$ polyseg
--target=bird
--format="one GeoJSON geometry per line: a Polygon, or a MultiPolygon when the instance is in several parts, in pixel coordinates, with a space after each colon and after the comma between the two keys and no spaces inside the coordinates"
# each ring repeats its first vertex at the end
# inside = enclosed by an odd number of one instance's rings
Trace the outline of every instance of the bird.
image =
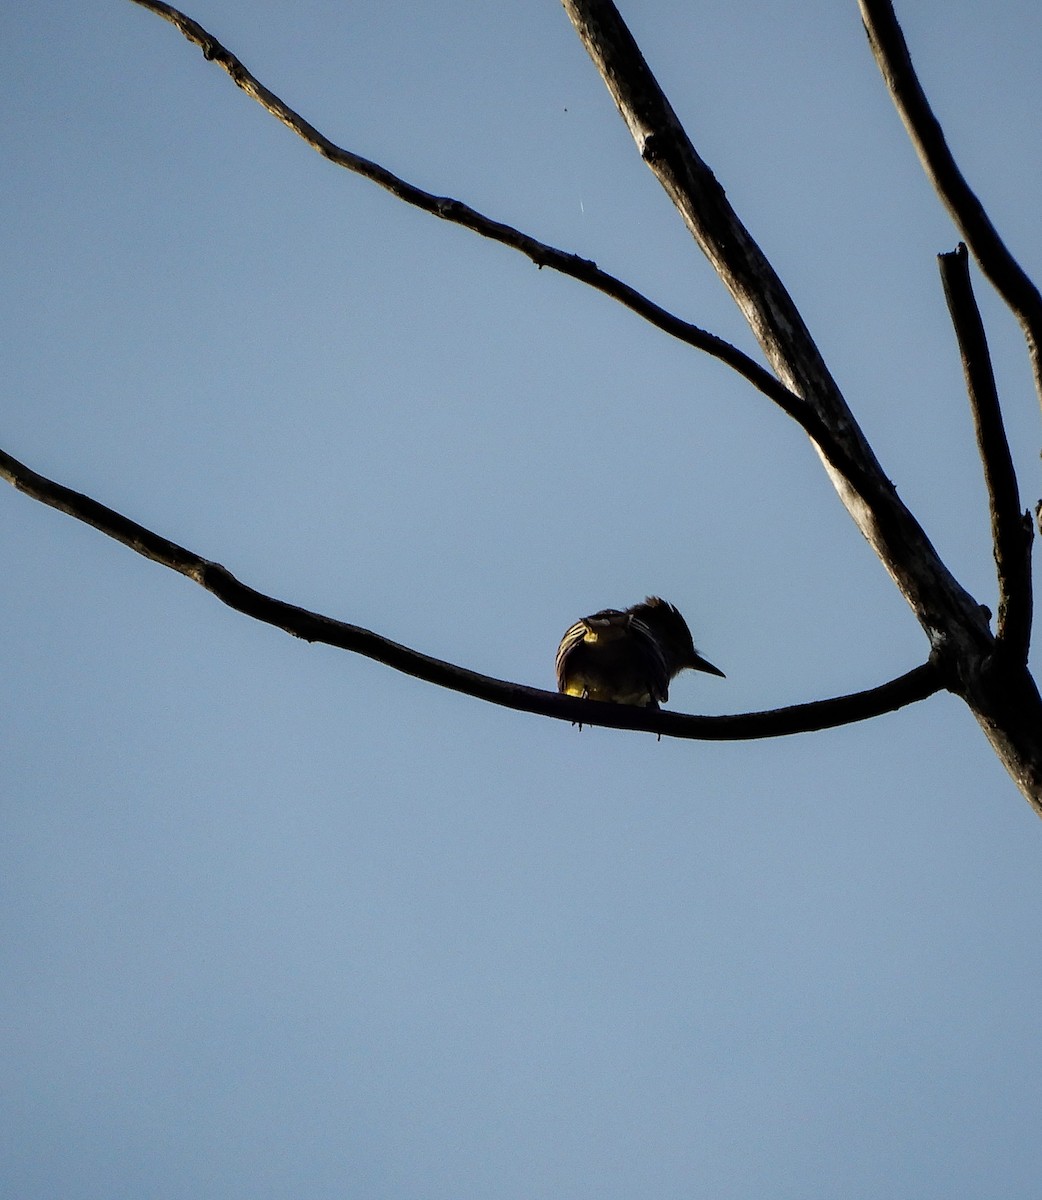
{"type": "Polygon", "coordinates": [[[680,671],[689,668],[724,677],[724,672],[697,653],[688,625],[676,606],[652,595],[625,610],[605,609],[577,621],[563,635],[555,658],[558,691],[572,696],[657,709],[668,697],[668,685],[680,671]]]}

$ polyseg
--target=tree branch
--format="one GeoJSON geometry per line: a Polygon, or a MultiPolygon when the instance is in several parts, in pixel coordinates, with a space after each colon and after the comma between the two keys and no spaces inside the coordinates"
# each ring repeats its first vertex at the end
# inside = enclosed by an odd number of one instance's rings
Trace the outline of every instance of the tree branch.
{"type": "Polygon", "coordinates": [[[990,652],[991,635],[979,606],[954,579],[884,473],[823,360],[793,300],[761,250],[730,205],[722,187],[696,151],[611,0],[561,0],[582,42],[601,74],[646,163],[678,209],[682,219],[738,304],[777,376],[816,411],[857,471],[848,471],[826,453],[826,465],[841,499],[908,601],[934,647],[958,648],[976,657],[990,652]]]}
{"type": "Polygon", "coordinates": [[[952,576],[880,467],[822,359],[796,307],[768,261],[732,209],[722,188],[695,150],[611,0],[562,0],[575,28],[608,87],[642,155],[678,209],[680,215],[740,307],[779,378],[816,410],[858,468],[858,474],[847,473],[826,457],[826,467],[842,501],[906,599],[931,642],[931,660],[942,673],[946,686],[965,699],[1008,772],[1041,816],[1042,810],[1042,699],[1025,665],[997,653],[986,613],[952,576]]]}
{"type": "Polygon", "coordinates": [[[980,202],[959,169],[917,77],[906,42],[890,0],[859,0],[861,13],[871,49],[893,100],[929,179],[982,270],[1020,323],[1026,340],[1038,395],[1042,402],[1042,295],[1005,245],[980,202]]]}
{"type": "Polygon", "coordinates": [[[1016,474],[1004,426],[984,327],[972,290],[966,246],[961,243],[955,251],[938,255],[944,290],[959,346],[989,499],[993,546],[999,589],[997,640],[1007,653],[1026,663],[1029,648],[1032,616],[1031,554],[1033,535],[1030,514],[1022,510],[1016,474]]]}
{"type": "Polygon", "coordinates": [[[589,286],[615,300],[662,331],[726,364],[770,399],[810,435],[829,458],[853,473],[857,470],[816,411],[759,363],[725,340],[665,310],[631,286],[599,268],[595,262],[557,248],[480,213],[459,200],[430,193],[406,181],[379,164],[336,145],[255,78],[242,62],[196,21],[162,0],[131,0],[171,23],[191,42],[201,47],[204,57],[224,70],[237,86],[330,162],[374,182],[405,203],[527,255],[540,268],[546,267],[589,286]]]}
{"type": "MultiPolygon", "coordinates": [[[[238,61],[197,24],[161,0],[133,1],[170,21],[222,67],[238,85],[327,158],[378,183],[404,201],[529,254],[538,265],[548,265],[614,297],[661,328],[728,363],[783,407],[811,436],[841,499],[915,613],[933,647],[928,663],[891,684],[833,702],[743,717],[699,718],[582,701],[494,680],[410,651],[372,633],[279,602],[247,588],[225,570],[54,484],[43,500],[65,508],[73,498],[94,514],[85,518],[105,529],[103,518],[124,530],[113,534],[159,562],[166,547],[171,566],[208,587],[226,603],[296,634],[352,649],[417,676],[500,704],[570,720],[691,737],[769,736],[799,728],[820,728],[848,719],[852,708],[868,706],[855,720],[946,688],[965,699],[1013,779],[1042,816],[1042,699],[1025,664],[996,652],[986,613],[954,579],[880,467],[784,286],[728,203],[722,188],[693,148],[611,0],[563,0],[566,10],[609,88],[641,152],[746,317],[780,383],[735,348],[679,320],[586,261],[540,243],[457,202],[415,188],[374,163],[336,147],[255,80],[238,61]]],[[[1023,319],[1038,383],[1039,296],[1007,254],[999,272],[1023,319]]],[[[967,240],[987,271],[989,249],[967,230],[967,240]]],[[[865,14],[880,7],[863,0],[865,14]]]]}
{"type": "Polygon", "coordinates": [[[921,700],[944,688],[941,673],[929,662],[888,683],[850,695],[770,711],[726,716],[698,716],[594,702],[493,678],[407,648],[373,632],[275,599],[243,584],[223,566],[207,560],[87,496],[47,478],[0,450],[0,476],[25,494],[95,528],[138,553],[195,581],[230,608],[310,642],[317,642],[357,653],[427,682],[505,707],[575,723],[658,733],[663,736],[700,740],[741,740],[779,736],[834,727],[867,719],[921,700]]]}

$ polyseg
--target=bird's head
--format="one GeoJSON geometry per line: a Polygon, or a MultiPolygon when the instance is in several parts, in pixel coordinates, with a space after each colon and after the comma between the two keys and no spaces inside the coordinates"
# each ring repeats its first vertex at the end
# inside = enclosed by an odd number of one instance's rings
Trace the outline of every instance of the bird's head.
{"type": "Polygon", "coordinates": [[[689,668],[724,677],[724,673],[699,654],[695,648],[690,630],[683,616],[675,606],[657,597],[653,596],[627,610],[649,628],[657,640],[666,658],[671,677],[681,670],[689,668]]]}

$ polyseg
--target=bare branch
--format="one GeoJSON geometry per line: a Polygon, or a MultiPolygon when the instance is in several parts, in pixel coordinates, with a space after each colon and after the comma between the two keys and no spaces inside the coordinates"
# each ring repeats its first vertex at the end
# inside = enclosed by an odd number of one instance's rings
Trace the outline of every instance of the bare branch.
{"type": "MultiPolygon", "coordinates": [[[[901,676],[876,687],[838,697],[759,712],[719,716],[693,716],[662,711],[657,714],[653,725],[649,719],[629,727],[646,729],[668,736],[693,739],[730,741],[763,739],[834,728],[872,718],[922,700],[944,689],[943,677],[931,660],[901,676]]],[[[596,712],[606,708],[628,708],[628,706],[596,704],[596,712]]]]}
{"type": "MultiPolygon", "coordinates": [[[[243,65],[195,22],[161,0],[133,0],[172,23],[228,73],[234,82],[327,158],[378,183],[400,199],[516,249],[619,300],[657,326],[732,366],[797,420],[810,435],[845,506],[912,608],[932,644],[929,663],[901,678],[857,696],[744,717],[695,717],[582,701],[491,679],[419,654],[366,631],[279,602],[247,588],[227,572],[73,492],[34,477],[45,489],[37,498],[71,511],[161,562],[166,547],[172,567],[204,584],[226,603],[301,636],[351,649],[424,679],[504,705],[568,720],[689,737],[760,737],[860,719],[946,688],[965,699],[1013,779],[1042,816],[1042,699],[1024,662],[996,651],[986,612],[954,579],[881,468],[780,279],[728,203],[722,188],[694,149],[611,0],[561,0],[606,83],[641,152],[746,317],[778,380],[735,348],[668,313],[589,262],[544,245],[455,201],[415,188],[382,167],[334,145],[252,77],[243,65]]],[[[1039,297],[1008,254],[995,270],[1022,319],[1039,381],[1039,297]]],[[[967,230],[967,240],[988,271],[990,248],[967,230]]],[[[32,474],[23,472],[16,485],[33,493],[32,474]]],[[[862,0],[866,13],[881,8],[862,0]]],[[[1007,614],[1010,636],[1016,619],[1007,614]]]]}
{"type": "Polygon", "coordinates": [[[946,644],[987,654],[992,638],[977,604],[949,573],[917,521],[900,500],[891,482],[887,479],[822,358],[796,306],[768,260],[732,208],[714,174],[698,154],[611,0],[563,0],[565,9],[606,84],[643,157],[679,211],[684,222],[734,298],[778,376],[816,411],[856,470],[850,471],[823,449],[823,456],[841,499],[910,604],[935,647],[946,644]]]}
{"type": "Polygon", "coordinates": [[[931,183],[989,281],[1017,317],[1026,338],[1038,395],[1042,402],[1042,295],[1005,245],[980,202],[962,175],[917,77],[906,42],[890,0],[859,0],[861,13],[872,51],[895,104],[931,183]]]}
{"type": "Polygon", "coordinates": [[[1030,514],[1022,510],[1019,489],[1002,416],[984,327],[972,290],[966,246],[961,243],[955,251],[938,255],[944,290],[959,346],[989,498],[993,545],[999,589],[997,636],[999,643],[1021,662],[1026,662],[1029,648],[1032,614],[1031,554],[1033,535],[1030,514]]]}
{"type": "Polygon", "coordinates": [[[817,413],[759,363],[725,340],[665,310],[631,286],[599,268],[594,262],[554,247],[479,212],[459,200],[430,193],[406,181],[379,164],[336,145],[255,78],[242,62],[196,21],[162,0],[131,0],[170,22],[190,41],[200,47],[205,58],[221,67],[237,86],[332,163],[372,181],[406,203],[525,254],[540,268],[546,267],[585,284],[619,302],[657,328],[729,366],[792,417],[835,460],[855,470],[817,413]]]}
{"type": "Polygon", "coordinates": [[[888,683],[856,694],[769,711],[729,716],[696,716],[584,700],[490,677],[407,648],[373,632],[275,599],[243,584],[226,569],[157,534],[95,500],[44,477],[0,449],[0,476],[24,493],[95,528],[147,558],[190,578],[234,610],[305,640],[320,643],[357,653],[427,682],[498,705],[574,723],[657,733],[662,736],[701,740],[739,740],[770,737],[833,727],[874,717],[928,697],[944,688],[941,675],[930,662],[888,683]]]}
{"type": "Polygon", "coordinates": [[[934,649],[931,659],[943,673],[945,685],[965,699],[1008,772],[1042,816],[1042,699],[1025,665],[996,654],[987,614],[953,577],[880,467],[783,284],[729,204],[722,188],[695,150],[611,0],[561,0],[607,86],[642,155],[743,312],[772,367],[786,385],[809,401],[859,470],[849,474],[824,452],[826,467],[842,501],[907,600],[934,649]]]}

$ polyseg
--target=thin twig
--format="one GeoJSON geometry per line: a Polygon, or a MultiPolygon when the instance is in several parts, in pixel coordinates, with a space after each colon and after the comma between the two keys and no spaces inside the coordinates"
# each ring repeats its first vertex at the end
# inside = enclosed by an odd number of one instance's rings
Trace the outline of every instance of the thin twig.
{"type": "Polygon", "coordinates": [[[906,42],[890,0],[858,0],[870,45],[893,101],[915,147],[927,175],[982,270],[1020,323],[1026,340],[1038,395],[1042,402],[1042,294],[1009,251],[981,203],[962,175],[917,77],[906,42]]]}
{"type": "Polygon", "coordinates": [[[985,330],[973,292],[966,246],[961,243],[956,250],[938,256],[944,290],[960,349],[963,367],[989,499],[993,545],[999,592],[997,638],[1000,645],[1021,662],[1026,662],[1029,648],[1032,616],[1031,552],[1033,536],[1030,514],[1022,509],[1015,469],[1004,426],[985,330]]]}
{"type": "Polygon", "coordinates": [[[540,268],[546,267],[591,287],[619,302],[663,332],[727,364],[798,423],[817,444],[830,462],[853,477],[858,474],[857,467],[813,407],[747,354],[725,340],[667,311],[631,286],[599,268],[595,262],[546,244],[508,225],[485,216],[459,200],[430,193],[406,181],[379,164],[336,145],[254,77],[242,62],[196,21],[161,0],[131,0],[171,23],[190,41],[200,47],[205,58],[221,67],[237,86],[332,163],[372,181],[406,203],[525,254],[540,268]]]}
{"type": "Polygon", "coordinates": [[[928,697],[944,688],[940,672],[930,662],[886,684],[855,694],[770,711],[726,716],[695,716],[584,700],[490,677],[407,648],[373,632],[275,599],[243,584],[222,565],[207,560],[95,500],[38,474],[0,449],[0,476],[25,494],[91,526],[147,558],[190,578],[231,608],[310,642],[317,642],[357,653],[427,682],[501,706],[575,723],[658,733],[662,736],[701,740],[739,740],[771,737],[834,727],[874,717],[928,697]]]}

